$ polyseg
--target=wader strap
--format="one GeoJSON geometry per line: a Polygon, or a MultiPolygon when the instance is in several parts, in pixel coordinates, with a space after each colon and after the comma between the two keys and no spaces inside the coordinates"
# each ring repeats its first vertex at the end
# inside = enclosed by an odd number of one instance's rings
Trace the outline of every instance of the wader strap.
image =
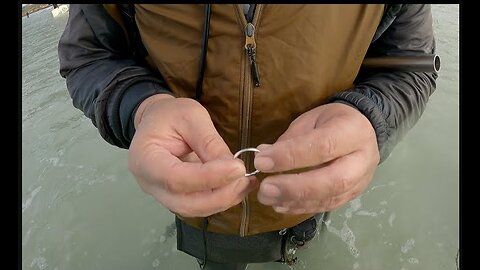
{"type": "Polygon", "coordinates": [[[208,260],[207,259],[207,240],[206,235],[208,224],[208,219],[206,216],[203,221],[202,232],[203,241],[204,251],[205,249],[203,260],[201,260],[197,259],[198,262],[201,269],[205,269],[208,260]]]}
{"type": "Polygon", "coordinates": [[[295,226],[281,231],[284,236],[282,243],[282,258],[277,261],[291,266],[293,266],[297,262],[297,258],[294,254],[300,249],[304,249],[308,247],[308,243],[318,234],[319,230],[319,226],[323,227],[324,222],[328,216],[329,212],[325,213],[319,213],[314,216],[295,226]]]}

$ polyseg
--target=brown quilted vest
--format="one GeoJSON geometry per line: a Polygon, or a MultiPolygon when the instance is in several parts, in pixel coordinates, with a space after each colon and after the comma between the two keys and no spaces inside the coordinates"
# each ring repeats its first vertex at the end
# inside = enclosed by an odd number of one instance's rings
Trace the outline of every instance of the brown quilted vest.
{"type": "MultiPolygon", "coordinates": [[[[209,112],[215,126],[233,153],[244,148],[257,146],[263,143],[274,143],[296,117],[309,110],[325,103],[326,98],[337,92],[351,88],[384,11],[384,5],[311,4],[307,5],[257,5],[252,23],[255,27],[254,38],[256,45],[256,60],[261,85],[256,87],[252,79],[250,62],[245,50],[246,38],[245,29],[247,23],[241,5],[218,4],[212,5],[203,92],[200,102],[209,112]]],[[[170,89],[178,97],[194,97],[200,58],[204,12],[203,5],[139,5],[135,6],[137,24],[144,44],[149,54],[149,62],[162,74],[170,89]]],[[[257,199],[257,191],[252,191],[243,202],[225,211],[208,217],[208,231],[226,234],[251,235],[291,227],[309,218],[312,214],[296,215],[277,214],[271,207],[260,204],[257,199]]],[[[198,228],[202,228],[202,218],[181,218],[187,223],[198,228]]],[[[248,172],[253,170],[253,155],[243,155],[248,172]]],[[[104,5],[110,14],[119,21],[114,5],[104,5]]],[[[257,177],[260,181],[266,176],[258,173],[257,177]]]]}

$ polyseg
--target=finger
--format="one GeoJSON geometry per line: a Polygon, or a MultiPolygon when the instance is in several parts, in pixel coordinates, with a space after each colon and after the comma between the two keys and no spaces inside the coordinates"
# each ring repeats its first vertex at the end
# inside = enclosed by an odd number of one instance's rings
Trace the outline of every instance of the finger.
{"type": "Polygon", "coordinates": [[[258,194],[258,198],[260,202],[266,205],[277,206],[291,206],[296,204],[300,205],[311,200],[316,201],[341,195],[354,189],[361,180],[368,179],[370,166],[364,166],[364,155],[357,152],[351,154],[337,159],[333,161],[326,166],[309,171],[297,174],[283,174],[266,177],[262,182],[258,194]]]}
{"type": "Polygon", "coordinates": [[[204,162],[216,159],[229,159],[234,157],[224,140],[218,133],[207,111],[203,107],[198,109],[198,112],[192,114],[187,117],[183,117],[183,122],[178,126],[178,131],[182,136],[184,140],[197,155],[204,162]]]}
{"type": "Polygon", "coordinates": [[[214,160],[203,163],[195,162],[183,162],[166,150],[157,148],[154,152],[146,153],[142,167],[142,173],[141,177],[148,180],[153,183],[159,184],[164,188],[172,192],[179,193],[185,193],[211,189],[219,187],[229,183],[239,178],[244,177],[246,170],[243,162],[237,159],[225,160],[214,160]]]}
{"type": "MultiPolygon", "coordinates": [[[[276,141],[278,142],[290,139],[304,134],[316,128],[316,119],[319,116],[315,113],[305,113],[296,118],[293,122],[291,122],[288,128],[276,141]]],[[[321,108],[317,108],[311,111],[312,112],[321,108]]]]}
{"type": "Polygon", "coordinates": [[[351,191],[353,192],[348,192],[338,196],[333,197],[318,201],[312,201],[304,205],[292,206],[273,206],[273,208],[276,212],[284,214],[290,214],[294,215],[319,213],[332,211],[341,207],[358,196],[361,193],[351,191]]]}
{"type": "Polygon", "coordinates": [[[227,185],[217,189],[186,194],[176,194],[157,188],[156,192],[152,195],[168,209],[184,217],[205,217],[220,212],[224,211],[241,202],[249,192],[255,188],[255,181],[252,181],[246,177],[243,177],[227,185]]]}
{"type": "Polygon", "coordinates": [[[349,191],[344,193],[337,196],[330,197],[319,199],[310,200],[301,202],[295,201],[279,201],[279,204],[272,206],[275,211],[279,213],[292,214],[298,214],[317,213],[331,211],[337,209],[341,207],[348,202],[352,200],[361,194],[365,189],[368,185],[368,181],[364,180],[359,182],[349,191]]]}
{"type": "Polygon", "coordinates": [[[201,161],[199,157],[197,156],[195,152],[191,152],[182,156],[178,157],[181,161],[186,162],[193,162],[200,163],[201,161]]]}
{"type": "Polygon", "coordinates": [[[263,148],[255,157],[254,162],[255,168],[263,172],[278,172],[309,167],[318,165],[355,151],[364,139],[363,137],[352,133],[350,128],[341,128],[344,126],[334,125],[329,123],[320,128],[314,129],[306,134],[285,140],[279,141],[269,147],[262,146],[263,148]]]}

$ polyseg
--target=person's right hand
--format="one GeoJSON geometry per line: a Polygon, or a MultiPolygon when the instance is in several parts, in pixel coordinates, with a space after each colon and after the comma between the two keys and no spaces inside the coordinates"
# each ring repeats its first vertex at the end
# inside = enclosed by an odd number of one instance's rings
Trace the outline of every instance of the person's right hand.
{"type": "Polygon", "coordinates": [[[148,98],[140,104],[135,116],[135,125],[136,131],[129,149],[129,169],[135,177],[143,191],[151,195],[169,210],[184,217],[205,217],[225,210],[241,202],[246,195],[255,187],[255,182],[244,176],[246,172],[244,164],[239,159],[233,159],[233,155],[215,128],[206,109],[193,99],[183,98],[175,98],[166,94],[158,94],[148,98]]]}

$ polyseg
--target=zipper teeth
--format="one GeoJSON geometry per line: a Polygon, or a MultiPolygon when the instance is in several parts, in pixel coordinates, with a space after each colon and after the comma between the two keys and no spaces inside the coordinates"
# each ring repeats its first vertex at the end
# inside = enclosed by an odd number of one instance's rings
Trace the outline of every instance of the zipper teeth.
{"type": "MultiPolygon", "coordinates": [[[[245,50],[243,48],[244,69],[242,104],[242,108],[241,117],[242,117],[240,145],[242,149],[249,147],[249,137],[250,131],[252,103],[253,97],[253,92],[252,90],[253,86],[250,63],[248,56],[245,50]]],[[[249,211],[248,194],[242,202],[243,207],[240,228],[240,236],[247,236],[249,217],[249,211]]],[[[256,4],[255,10],[253,18],[251,22],[256,28],[257,26],[258,17],[260,16],[261,10],[263,8],[261,4],[256,4]]],[[[240,6],[237,6],[241,16],[241,21],[244,22],[243,29],[241,30],[245,31],[245,28],[248,23],[244,15],[240,6]]],[[[250,170],[251,156],[247,155],[244,160],[247,166],[247,170],[250,170]]]]}
{"type": "Polygon", "coordinates": [[[242,217],[241,236],[245,236],[247,235],[249,219],[249,207],[248,194],[247,197],[242,201],[243,207],[244,205],[243,212],[244,212],[242,217]]]}
{"type": "MultiPolygon", "coordinates": [[[[242,116],[241,145],[241,149],[248,148],[248,135],[250,131],[250,125],[251,95],[250,83],[251,77],[249,72],[249,63],[246,54],[244,54],[245,61],[244,62],[245,73],[244,81],[243,96],[242,100],[243,104],[242,109],[242,116]]],[[[240,235],[244,237],[247,233],[247,229],[248,215],[249,213],[248,194],[242,202],[243,209],[242,210],[242,214],[240,230],[240,235]]],[[[245,163],[247,166],[247,170],[249,170],[249,155],[246,155],[244,159],[245,163]]]]}

